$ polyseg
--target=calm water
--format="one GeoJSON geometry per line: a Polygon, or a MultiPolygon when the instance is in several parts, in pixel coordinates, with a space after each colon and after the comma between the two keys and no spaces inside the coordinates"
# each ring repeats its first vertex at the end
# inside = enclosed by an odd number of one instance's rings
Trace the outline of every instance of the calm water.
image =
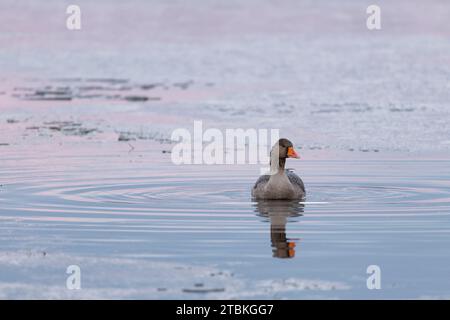
{"type": "Polygon", "coordinates": [[[293,163],[306,183],[308,195],[303,204],[280,201],[255,203],[250,200],[250,188],[260,170],[253,166],[175,166],[170,163],[170,155],[161,153],[156,146],[150,150],[114,153],[101,149],[82,156],[71,155],[65,148],[50,156],[36,155],[32,160],[7,155],[0,170],[3,184],[0,195],[1,207],[2,273],[3,295],[11,298],[18,294],[42,297],[60,296],[64,297],[215,298],[381,298],[448,297],[450,285],[448,274],[450,235],[450,163],[446,161],[303,161],[293,163]],[[78,264],[83,271],[83,290],[76,293],[64,291],[65,265],[78,264]],[[366,267],[377,264],[382,269],[382,290],[372,292],[366,288],[366,267]],[[46,292],[38,292],[38,288],[47,288],[46,292]]]}
{"type": "Polygon", "coordinates": [[[449,61],[450,11],[445,1],[396,0],[378,2],[382,9],[382,30],[368,31],[365,24],[366,9],[373,1],[249,1],[143,1],[77,1],[82,11],[82,31],[70,32],[65,27],[67,1],[1,0],[0,17],[0,298],[446,298],[450,298],[450,156],[449,61]],[[172,145],[167,141],[174,129],[192,130],[194,120],[202,120],[205,128],[280,129],[280,134],[294,142],[304,160],[287,162],[304,180],[308,193],[304,203],[251,202],[250,190],[261,169],[256,166],[173,165],[169,158],[172,145]],[[82,291],[66,289],[66,268],[72,264],[81,267],[82,291]],[[381,267],[381,290],[366,289],[366,269],[370,264],[381,267]]]}

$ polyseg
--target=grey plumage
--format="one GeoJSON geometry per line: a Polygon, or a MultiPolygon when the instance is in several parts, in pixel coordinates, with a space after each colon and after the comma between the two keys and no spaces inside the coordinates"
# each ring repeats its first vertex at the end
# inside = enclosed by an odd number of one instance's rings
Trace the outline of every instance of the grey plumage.
{"type": "MultiPolygon", "coordinates": [[[[291,170],[286,168],[285,172],[290,182],[295,186],[298,186],[305,194],[305,187],[303,182],[302,179],[291,170]]],[[[254,186],[252,192],[256,189],[263,186],[264,185],[269,181],[270,177],[270,175],[266,174],[268,175],[263,175],[259,177],[254,186]]]]}
{"type": "Polygon", "coordinates": [[[301,188],[304,194],[305,192],[305,187],[303,182],[301,178],[292,171],[288,170],[286,170],[286,174],[288,177],[288,178],[293,185],[296,185],[301,188]]]}

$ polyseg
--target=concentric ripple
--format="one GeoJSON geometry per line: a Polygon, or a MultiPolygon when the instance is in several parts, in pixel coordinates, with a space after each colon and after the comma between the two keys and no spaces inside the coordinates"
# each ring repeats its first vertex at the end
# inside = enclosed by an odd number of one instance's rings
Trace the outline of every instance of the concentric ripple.
{"type": "MultiPolygon", "coordinates": [[[[51,253],[60,252],[107,257],[157,261],[164,260],[186,263],[200,262],[228,269],[251,278],[296,278],[299,274],[307,278],[359,283],[354,274],[364,274],[368,264],[378,264],[394,269],[404,263],[404,256],[420,265],[408,279],[428,278],[435,288],[443,283],[433,275],[426,278],[423,274],[437,265],[446,265],[446,249],[450,244],[450,175],[448,162],[404,162],[394,161],[381,164],[371,161],[340,162],[336,161],[302,161],[299,174],[304,180],[307,190],[306,200],[301,202],[251,202],[250,190],[260,168],[241,166],[175,166],[165,163],[150,165],[143,163],[136,164],[124,159],[117,163],[105,161],[87,166],[79,162],[69,170],[68,159],[64,158],[62,163],[49,170],[44,166],[17,169],[5,166],[1,168],[3,180],[0,189],[0,239],[6,239],[5,248],[39,248],[51,253]],[[346,274],[341,280],[336,274],[346,274]]],[[[394,281],[402,281],[401,271],[394,281]]]]}
{"type": "MultiPolygon", "coordinates": [[[[255,178],[254,170],[241,170],[222,174],[218,167],[207,168],[194,166],[180,169],[172,168],[165,174],[157,171],[145,172],[141,177],[124,170],[121,175],[109,171],[101,172],[85,172],[68,177],[62,174],[54,176],[50,179],[33,181],[29,179],[23,182],[5,186],[1,193],[3,209],[14,215],[20,216],[21,212],[59,213],[63,219],[66,213],[101,214],[116,214],[120,212],[123,217],[146,214],[172,214],[189,215],[193,217],[207,213],[212,217],[251,213],[250,189],[255,178]]],[[[377,212],[383,213],[411,213],[425,209],[431,213],[446,213],[450,205],[450,183],[441,176],[418,176],[413,179],[400,172],[395,176],[384,177],[382,173],[374,174],[370,169],[370,163],[367,163],[368,176],[364,176],[358,171],[366,164],[358,163],[355,175],[338,176],[334,173],[328,176],[323,174],[322,170],[337,170],[342,164],[325,165],[312,164],[304,172],[313,171],[309,176],[304,177],[307,188],[305,214],[312,213],[316,215],[330,213],[334,214],[356,212],[360,215],[377,212]]]]}

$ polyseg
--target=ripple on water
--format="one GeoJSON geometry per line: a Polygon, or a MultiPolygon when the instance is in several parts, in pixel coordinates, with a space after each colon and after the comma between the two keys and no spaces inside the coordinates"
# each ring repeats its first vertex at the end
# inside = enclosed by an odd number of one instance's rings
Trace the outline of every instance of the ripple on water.
{"type": "MultiPolygon", "coordinates": [[[[46,171],[42,168],[28,172],[8,172],[8,179],[0,191],[1,211],[0,239],[7,239],[4,250],[42,248],[52,256],[57,252],[67,253],[70,258],[73,251],[86,255],[113,257],[118,261],[132,257],[137,260],[174,261],[181,263],[204,263],[235,271],[241,277],[247,277],[250,282],[299,277],[337,281],[344,280],[359,288],[361,284],[354,274],[364,274],[368,264],[379,263],[391,269],[404,264],[405,257],[420,264],[407,279],[415,279],[437,265],[446,265],[444,251],[450,244],[450,182],[447,163],[410,163],[390,162],[380,165],[369,162],[313,162],[303,161],[302,173],[307,190],[306,202],[251,202],[250,190],[260,168],[199,166],[182,167],[158,165],[136,169],[134,164],[120,168],[75,166],[82,169],[46,171]]],[[[444,272],[438,270],[439,276],[432,275],[433,285],[439,285],[444,272]]],[[[302,286],[293,285],[293,296],[298,297],[302,286]]],[[[196,294],[188,290],[181,294],[196,294]]],[[[290,287],[288,283],[282,282],[281,286],[290,287]]],[[[228,286],[223,294],[230,294],[228,286]]],[[[193,284],[182,287],[190,289],[193,284]]]]}
{"type": "MultiPolygon", "coordinates": [[[[130,216],[175,216],[194,217],[207,216],[217,219],[247,216],[253,209],[250,199],[250,188],[255,179],[254,170],[242,170],[232,173],[219,173],[214,169],[204,170],[198,167],[178,170],[171,168],[166,176],[157,169],[151,174],[137,176],[125,171],[120,175],[109,176],[101,171],[86,173],[80,176],[59,176],[52,179],[35,181],[29,178],[26,182],[9,185],[2,193],[2,205],[13,215],[19,216],[26,212],[33,212],[59,214],[62,218],[72,214],[111,215],[118,218],[126,218],[130,216]]],[[[331,214],[336,215],[353,213],[363,215],[376,212],[390,214],[418,212],[426,208],[428,212],[439,213],[444,208],[448,209],[450,202],[450,187],[447,181],[433,177],[425,177],[412,180],[402,175],[375,179],[369,167],[365,178],[359,171],[354,178],[347,173],[344,180],[330,174],[328,183],[323,183],[326,179],[320,175],[315,179],[314,171],[305,178],[307,189],[307,198],[305,204],[305,214],[331,214]]],[[[312,167],[316,170],[321,167],[312,167]]]]}

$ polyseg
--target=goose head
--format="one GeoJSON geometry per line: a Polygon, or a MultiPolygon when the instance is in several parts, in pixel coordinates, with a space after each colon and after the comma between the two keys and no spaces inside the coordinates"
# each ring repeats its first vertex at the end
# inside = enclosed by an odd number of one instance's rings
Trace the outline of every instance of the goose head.
{"type": "Polygon", "coordinates": [[[295,150],[291,141],[287,139],[283,138],[282,138],[273,146],[272,151],[276,153],[276,149],[278,149],[278,158],[281,159],[291,158],[295,158],[299,159],[300,157],[295,150]]]}
{"type": "Polygon", "coordinates": [[[285,164],[287,158],[295,158],[299,159],[300,157],[295,150],[291,141],[287,139],[283,138],[277,141],[272,148],[270,155],[270,171],[272,175],[278,172],[284,172],[285,164]]]}

